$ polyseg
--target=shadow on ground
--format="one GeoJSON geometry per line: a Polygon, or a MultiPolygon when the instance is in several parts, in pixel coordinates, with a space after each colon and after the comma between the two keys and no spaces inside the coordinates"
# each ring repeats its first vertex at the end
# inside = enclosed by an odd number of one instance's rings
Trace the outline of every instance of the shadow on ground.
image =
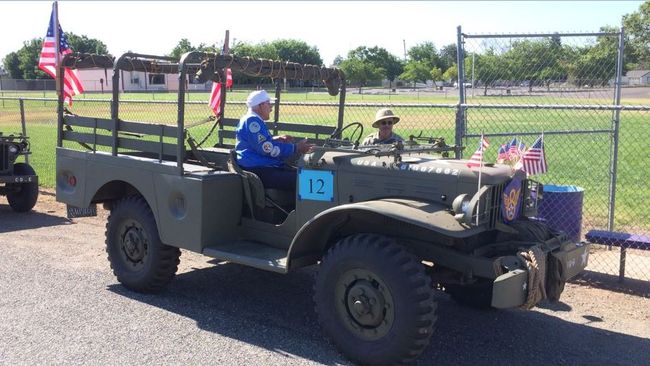
{"type": "Polygon", "coordinates": [[[609,274],[586,270],[578,277],[572,279],[572,282],[584,286],[593,287],[626,294],[650,298],[650,282],[627,278],[620,282],[618,276],[609,274]]]}
{"type": "Polygon", "coordinates": [[[34,211],[23,213],[14,212],[8,204],[0,204],[0,233],[54,226],[71,224],[69,220],[63,217],[34,211]]]}
{"type": "MultiPolygon", "coordinates": [[[[195,320],[201,329],[259,346],[273,352],[292,354],[324,364],[348,364],[321,335],[315,316],[311,299],[313,268],[308,268],[290,275],[281,275],[232,264],[218,264],[212,268],[198,269],[178,275],[167,291],[157,295],[144,295],[130,291],[118,284],[109,286],[109,290],[120,295],[158,307],[195,320]]],[[[517,310],[500,311],[496,310],[481,311],[457,305],[444,294],[435,295],[439,303],[436,329],[429,346],[419,360],[417,365],[483,365],[506,364],[548,365],[577,364],[637,365],[644,364],[650,357],[650,340],[594,328],[588,325],[600,320],[590,314],[583,314],[584,324],[578,324],[538,312],[517,310]]],[[[545,307],[562,312],[572,310],[565,304],[559,303],[545,307]]]]}

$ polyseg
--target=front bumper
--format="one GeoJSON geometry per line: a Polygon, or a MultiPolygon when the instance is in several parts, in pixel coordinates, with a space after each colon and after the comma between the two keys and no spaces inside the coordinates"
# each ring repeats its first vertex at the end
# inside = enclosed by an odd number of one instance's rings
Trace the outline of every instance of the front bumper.
{"type": "MultiPolygon", "coordinates": [[[[518,307],[524,304],[527,300],[529,283],[529,273],[527,269],[522,268],[513,270],[497,277],[493,283],[492,300],[491,305],[496,308],[509,308],[518,307]]],[[[546,252],[546,260],[547,264],[546,268],[549,268],[549,261],[556,260],[559,264],[559,276],[558,280],[565,282],[580,273],[588,265],[589,245],[585,243],[576,243],[566,242],[554,249],[546,252]]],[[[545,282],[549,279],[548,273],[545,282]]]]}

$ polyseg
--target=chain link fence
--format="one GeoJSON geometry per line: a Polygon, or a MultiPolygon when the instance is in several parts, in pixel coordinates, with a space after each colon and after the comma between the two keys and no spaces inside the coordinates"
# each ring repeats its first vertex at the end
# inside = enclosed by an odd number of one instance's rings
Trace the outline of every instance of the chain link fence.
{"type": "MultiPolygon", "coordinates": [[[[644,162],[645,141],[650,137],[650,107],[625,105],[625,101],[638,102],[649,90],[635,88],[621,89],[624,42],[623,32],[604,33],[481,35],[465,34],[458,28],[459,84],[464,86],[459,97],[462,110],[459,114],[458,143],[475,146],[482,133],[496,146],[507,145],[515,138],[529,146],[543,133],[548,172],[534,177],[548,187],[540,212],[540,219],[574,234],[576,238],[592,242],[589,265],[583,278],[587,281],[608,276],[645,281],[650,281],[650,209],[648,174],[650,170],[644,162]]],[[[497,154],[495,148],[491,159],[496,162],[497,154]]]]}
{"type": "MultiPolygon", "coordinates": [[[[616,276],[647,285],[650,280],[650,250],[647,241],[650,236],[650,197],[649,168],[644,155],[646,142],[650,139],[650,107],[637,105],[650,94],[650,88],[620,88],[622,37],[619,33],[505,35],[464,35],[458,28],[459,88],[437,92],[439,103],[365,102],[371,96],[345,103],[345,123],[360,122],[365,126],[364,136],[372,132],[372,120],[378,108],[389,107],[402,118],[394,130],[404,138],[411,136],[441,137],[466,147],[465,158],[472,153],[481,135],[487,136],[491,144],[485,155],[486,162],[496,162],[498,146],[507,145],[515,138],[529,147],[543,132],[548,172],[533,177],[548,186],[578,188],[546,193],[546,216],[539,219],[558,223],[580,240],[590,239],[593,243],[587,272],[582,278],[586,281],[595,281],[602,276],[616,276]],[[611,236],[612,231],[622,233],[623,237],[611,236]],[[600,237],[588,236],[603,230],[600,237]]],[[[20,131],[20,103],[33,141],[34,163],[43,185],[54,186],[56,127],[56,99],[0,97],[0,131],[20,131]]],[[[306,93],[304,101],[294,97],[304,91],[292,93],[290,89],[280,100],[279,121],[336,126],[339,104],[324,93],[306,93]]],[[[120,103],[120,119],[174,125],[177,121],[177,95],[161,93],[146,97],[140,94],[124,94],[120,103]]],[[[188,93],[185,106],[185,126],[196,141],[205,141],[203,146],[213,146],[217,141],[214,122],[208,118],[207,94],[188,93]]],[[[82,116],[110,118],[110,100],[110,96],[89,95],[86,99],[76,97],[71,111],[82,116]]],[[[238,90],[228,94],[224,117],[237,119],[247,111],[244,101],[248,91],[238,90]]]]}

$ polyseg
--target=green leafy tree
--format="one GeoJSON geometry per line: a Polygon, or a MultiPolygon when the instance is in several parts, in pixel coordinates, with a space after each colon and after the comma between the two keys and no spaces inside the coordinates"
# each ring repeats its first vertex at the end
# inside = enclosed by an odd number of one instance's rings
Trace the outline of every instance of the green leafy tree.
{"type": "Polygon", "coordinates": [[[400,75],[400,79],[414,82],[414,89],[416,81],[426,82],[430,78],[432,69],[427,62],[417,61],[411,60],[405,65],[404,72],[400,75]]]}
{"type": "Polygon", "coordinates": [[[408,51],[409,61],[416,61],[422,63],[427,66],[427,69],[430,70],[436,67],[442,68],[443,66],[435,46],[432,42],[425,42],[412,47],[408,51]]]}
{"type": "Polygon", "coordinates": [[[360,95],[362,92],[362,87],[367,85],[371,81],[377,81],[381,80],[384,70],[376,68],[371,64],[358,59],[359,58],[349,58],[341,62],[340,67],[344,72],[348,81],[353,85],[358,85],[360,95]]]}
{"type": "MultiPolygon", "coordinates": [[[[35,38],[28,41],[23,41],[23,46],[18,50],[7,55],[3,61],[4,66],[11,78],[20,79],[36,79],[49,78],[51,77],[38,68],[38,63],[42,46],[42,39],[35,38]]],[[[73,33],[66,33],[71,49],[76,52],[108,54],[108,50],[104,43],[96,39],[88,38],[86,35],[78,36],[73,33]]]]}
{"type": "Polygon", "coordinates": [[[455,43],[453,43],[445,46],[440,50],[439,54],[440,64],[440,68],[444,71],[448,70],[450,67],[454,66],[457,62],[457,47],[455,43]]]}
{"type": "Polygon", "coordinates": [[[193,46],[189,40],[185,38],[182,38],[169,54],[169,56],[179,59],[184,54],[188,52],[194,51],[211,52],[216,52],[216,45],[209,46],[201,43],[197,46],[193,46]]]}
{"type": "Polygon", "coordinates": [[[443,74],[441,69],[437,67],[434,67],[434,68],[430,70],[430,74],[431,78],[434,82],[435,83],[437,81],[442,80],[443,74]]]}
{"type": "Polygon", "coordinates": [[[445,80],[451,82],[458,79],[458,72],[456,64],[455,63],[448,67],[442,76],[444,81],[445,80]]]}
{"type": "Polygon", "coordinates": [[[323,65],[323,61],[320,55],[318,48],[314,46],[310,46],[304,41],[292,39],[280,39],[271,42],[269,46],[274,49],[277,56],[276,59],[304,64],[318,65],[319,66],[323,65]]]}
{"type": "Polygon", "coordinates": [[[383,70],[383,75],[389,82],[389,88],[392,88],[392,83],[398,75],[400,75],[403,71],[403,64],[397,57],[390,53],[385,49],[377,46],[370,48],[363,46],[361,46],[348,52],[348,58],[355,58],[364,62],[370,63],[374,68],[383,70]]]}
{"type": "Polygon", "coordinates": [[[650,1],[646,1],[640,5],[639,10],[623,17],[623,23],[627,37],[626,45],[629,43],[631,51],[625,53],[628,62],[637,65],[632,65],[644,69],[650,68],[650,1]]]}

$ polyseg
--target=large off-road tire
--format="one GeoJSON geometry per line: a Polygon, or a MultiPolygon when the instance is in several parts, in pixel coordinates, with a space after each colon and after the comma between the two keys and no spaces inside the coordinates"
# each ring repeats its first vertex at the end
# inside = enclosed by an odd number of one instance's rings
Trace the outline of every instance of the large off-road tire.
{"type": "Polygon", "coordinates": [[[460,304],[477,309],[491,309],[493,284],[488,280],[479,280],[476,283],[467,285],[459,285],[455,284],[451,285],[444,285],[446,291],[454,301],[460,304]]]}
{"type": "MultiPolygon", "coordinates": [[[[30,182],[28,183],[13,183],[10,185],[17,187],[17,190],[8,192],[7,199],[12,209],[17,212],[29,212],[35,205],[39,194],[37,182],[30,182]]],[[[35,171],[29,164],[23,163],[16,163],[14,166],[14,175],[36,175],[35,171]]]]}
{"type": "Polygon", "coordinates": [[[106,249],[111,267],[119,282],[128,288],[137,292],[152,293],[161,291],[173,278],[179,265],[180,250],[175,247],[164,245],[160,240],[154,216],[146,201],[140,196],[130,196],[117,201],[112,208],[106,227],[106,249]]]}
{"type": "Polygon", "coordinates": [[[360,234],[345,238],[332,247],[323,258],[316,278],[314,300],[319,322],[325,333],[336,345],[342,353],[356,363],[364,365],[395,365],[413,361],[428,345],[436,318],[435,314],[436,306],[430,279],[425,273],[423,264],[393,240],[383,236],[371,234],[360,234]]]}

